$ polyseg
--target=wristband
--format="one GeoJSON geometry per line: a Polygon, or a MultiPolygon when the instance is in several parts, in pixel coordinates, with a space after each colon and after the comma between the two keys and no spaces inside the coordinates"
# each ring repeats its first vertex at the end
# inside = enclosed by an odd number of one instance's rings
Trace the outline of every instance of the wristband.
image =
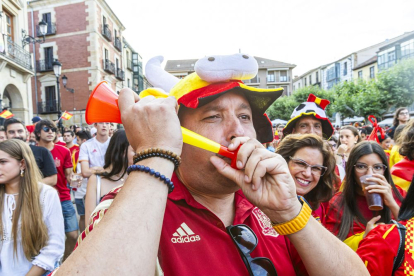
{"type": "Polygon", "coordinates": [[[148,173],[153,176],[160,179],[162,181],[168,186],[169,193],[171,193],[173,191],[174,187],[174,185],[172,181],[168,178],[161,174],[146,166],[140,165],[132,165],[127,168],[127,173],[129,174],[133,171],[138,171],[148,173]]]}
{"type": "Polygon", "coordinates": [[[296,217],[289,221],[280,224],[276,224],[272,223],[272,227],[281,235],[289,235],[297,232],[301,230],[305,227],[309,220],[311,216],[312,210],[305,200],[300,195],[299,199],[302,204],[302,207],[300,212],[296,217]]]}
{"type": "Polygon", "coordinates": [[[147,149],[135,154],[133,158],[134,162],[134,164],[142,160],[153,157],[160,157],[169,160],[174,163],[175,168],[176,170],[179,166],[181,162],[181,157],[171,151],[166,150],[158,148],[149,148],[151,149],[147,149]]]}

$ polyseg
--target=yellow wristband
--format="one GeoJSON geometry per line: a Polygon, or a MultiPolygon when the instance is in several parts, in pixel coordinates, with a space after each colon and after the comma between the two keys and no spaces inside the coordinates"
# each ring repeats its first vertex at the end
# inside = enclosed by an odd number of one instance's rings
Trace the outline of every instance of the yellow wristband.
{"type": "Polygon", "coordinates": [[[304,228],[308,222],[311,216],[312,210],[308,204],[304,201],[302,197],[299,197],[302,204],[302,208],[299,214],[293,219],[289,221],[279,224],[274,224],[272,223],[273,228],[281,235],[289,235],[297,232],[304,228]]]}

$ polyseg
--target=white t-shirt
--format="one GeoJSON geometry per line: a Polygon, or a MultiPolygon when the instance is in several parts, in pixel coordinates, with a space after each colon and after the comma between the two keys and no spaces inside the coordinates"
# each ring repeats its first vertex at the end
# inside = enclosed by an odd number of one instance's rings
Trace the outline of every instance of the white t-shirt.
{"type": "MultiPolygon", "coordinates": [[[[78,162],[79,163],[83,161],[89,161],[89,167],[103,167],[105,163],[104,159],[110,141],[109,137],[106,142],[100,143],[95,137],[81,144],[78,162]]],[[[81,186],[75,193],[75,198],[81,198],[85,197],[87,184],[88,179],[84,179],[81,186]]],[[[81,167],[79,164],[77,168],[81,167]]]]}
{"type": "Polygon", "coordinates": [[[34,257],[32,261],[27,260],[24,254],[21,237],[20,228],[18,231],[17,258],[14,258],[12,231],[12,215],[16,202],[13,195],[5,194],[3,209],[2,220],[4,231],[3,236],[0,242],[0,275],[25,275],[34,264],[48,271],[53,270],[56,262],[63,256],[65,245],[65,240],[64,223],[60,201],[59,197],[55,189],[42,183],[42,189],[39,196],[43,214],[43,219],[47,228],[49,239],[47,245],[40,250],[40,254],[34,257]]]}

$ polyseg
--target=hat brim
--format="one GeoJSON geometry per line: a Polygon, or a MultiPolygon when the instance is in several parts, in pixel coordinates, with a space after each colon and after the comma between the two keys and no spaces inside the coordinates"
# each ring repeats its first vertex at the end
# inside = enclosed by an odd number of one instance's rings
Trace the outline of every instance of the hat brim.
{"type": "Polygon", "coordinates": [[[288,121],[288,122],[283,130],[283,135],[285,136],[291,134],[292,134],[293,129],[294,129],[298,120],[305,116],[312,116],[321,121],[322,125],[322,131],[325,136],[327,136],[323,138],[329,139],[332,135],[334,131],[334,129],[331,123],[328,118],[323,118],[314,112],[310,112],[306,113],[302,113],[288,121]]]}
{"type": "Polygon", "coordinates": [[[248,86],[239,81],[232,81],[224,83],[215,83],[195,90],[185,95],[178,99],[178,103],[190,108],[198,108],[213,101],[225,93],[234,92],[242,94],[248,101],[252,110],[253,118],[253,124],[256,131],[257,138],[261,143],[272,142],[274,137],[272,129],[272,125],[269,119],[265,113],[267,109],[271,106],[273,102],[283,94],[283,88],[267,89],[257,88],[248,86]]]}

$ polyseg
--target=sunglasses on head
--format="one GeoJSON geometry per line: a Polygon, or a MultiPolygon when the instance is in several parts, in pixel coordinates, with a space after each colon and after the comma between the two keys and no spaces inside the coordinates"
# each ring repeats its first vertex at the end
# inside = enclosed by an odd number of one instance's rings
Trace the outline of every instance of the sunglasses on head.
{"type": "Polygon", "coordinates": [[[54,127],[50,127],[44,126],[42,129],[43,131],[48,132],[51,130],[53,131],[51,132],[56,132],[57,130],[58,129],[54,127]]]}
{"type": "Polygon", "coordinates": [[[230,226],[225,228],[232,238],[233,241],[236,245],[239,251],[243,261],[248,269],[250,276],[277,276],[276,270],[273,264],[270,259],[264,257],[260,257],[252,258],[250,254],[256,247],[258,243],[257,237],[251,228],[243,224],[238,225],[230,226]]]}

